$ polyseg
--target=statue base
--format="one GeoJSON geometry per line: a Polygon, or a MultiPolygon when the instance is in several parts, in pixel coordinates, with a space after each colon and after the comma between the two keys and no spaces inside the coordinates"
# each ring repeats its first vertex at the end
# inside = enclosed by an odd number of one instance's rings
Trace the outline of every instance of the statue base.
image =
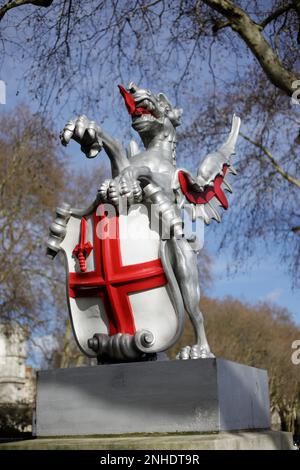
{"type": "Polygon", "coordinates": [[[51,370],[38,372],[37,384],[36,436],[79,436],[133,433],[197,432],[204,433],[237,430],[248,430],[269,429],[270,425],[268,383],[267,371],[220,359],[198,359],[185,361],[165,361],[103,365],[99,366],[51,370]]]}
{"type": "Polygon", "coordinates": [[[111,452],[124,450],[128,451],[143,450],[157,451],[159,450],[170,451],[174,450],[183,452],[199,450],[297,450],[297,447],[293,445],[293,440],[292,433],[279,431],[261,431],[246,431],[197,434],[198,433],[156,434],[136,434],[108,437],[96,436],[90,437],[86,436],[76,437],[55,437],[32,439],[13,442],[12,441],[0,443],[0,450],[81,450],[89,451],[92,450],[111,452]]]}

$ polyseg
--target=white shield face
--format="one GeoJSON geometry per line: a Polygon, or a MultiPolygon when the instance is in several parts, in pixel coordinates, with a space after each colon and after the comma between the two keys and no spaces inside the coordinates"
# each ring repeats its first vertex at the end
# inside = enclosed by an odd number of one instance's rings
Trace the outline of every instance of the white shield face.
{"type": "Polygon", "coordinates": [[[159,234],[150,229],[147,208],[141,204],[130,207],[128,215],[114,217],[104,214],[104,205],[100,206],[91,214],[83,217],[71,216],[67,224],[67,232],[61,246],[65,256],[67,272],[67,295],[74,334],[79,346],[86,355],[93,357],[97,354],[88,347],[87,342],[96,332],[111,335],[118,333],[128,333],[134,335],[137,330],[150,330],[155,338],[154,344],[148,349],[150,353],[164,350],[175,339],[178,328],[178,315],[174,307],[175,303],[171,296],[168,281],[159,256],[160,242],[159,234]]]}

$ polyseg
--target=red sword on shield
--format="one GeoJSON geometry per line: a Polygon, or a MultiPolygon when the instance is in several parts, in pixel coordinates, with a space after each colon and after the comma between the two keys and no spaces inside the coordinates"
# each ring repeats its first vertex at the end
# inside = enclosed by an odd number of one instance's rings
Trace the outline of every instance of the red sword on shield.
{"type": "Polygon", "coordinates": [[[86,259],[89,255],[91,252],[93,248],[90,242],[87,241],[87,235],[88,227],[87,220],[83,217],[82,217],[80,225],[80,240],[73,250],[73,255],[75,255],[78,259],[81,272],[85,272],[86,270],[86,259]]]}

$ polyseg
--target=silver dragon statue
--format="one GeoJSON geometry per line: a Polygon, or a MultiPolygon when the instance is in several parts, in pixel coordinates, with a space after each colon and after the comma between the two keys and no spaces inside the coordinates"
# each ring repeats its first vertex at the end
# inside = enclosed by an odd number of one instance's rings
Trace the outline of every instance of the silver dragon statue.
{"type": "Polygon", "coordinates": [[[61,143],[66,146],[72,138],[81,145],[82,152],[89,158],[95,157],[103,148],[110,159],[112,177],[101,184],[94,202],[86,209],[71,208],[67,203],[57,208],[56,218],[50,228],[50,235],[47,243],[49,256],[54,257],[60,250],[64,256],[67,275],[67,298],[74,334],[80,348],[88,357],[97,357],[99,363],[153,359],[158,352],[165,351],[177,342],[183,331],[185,312],[189,315],[196,334],[196,344],[183,347],[176,357],[182,360],[213,357],[206,337],[202,314],[199,307],[200,293],[198,278],[197,253],[193,239],[185,234],[182,218],[182,209],[187,206],[192,220],[201,219],[208,225],[213,218],[220,223],[219,208],[227,209],[228,205],[224,190],[231,192],[227,174],[236,174],[231,161],[239,131],[240,119],[234,115],[228,139],[218,150],[206,156],[199,166],[195,177],[185,170],[176,168],[176,127],[180,125],[182,110],[174,107],[163,93],[155,94],[131,82],[126,89],[119,84],[120,91],[132,121],[132,127],[139,134],[144,148],[140,149],[136,141],[131,141],[127,150],[86,116],[81,116],[68,122],[61,133],[61,143]]]}

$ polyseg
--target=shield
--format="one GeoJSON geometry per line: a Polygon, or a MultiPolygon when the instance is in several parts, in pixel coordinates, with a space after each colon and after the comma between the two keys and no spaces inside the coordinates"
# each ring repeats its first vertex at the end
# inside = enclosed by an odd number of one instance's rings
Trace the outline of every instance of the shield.
{"type": "Polygon", "coordinates": [[[143,331],[151,332],[153,340],[147,347],[147,352],[152,353],[168,349],[176,342],[182,333],[184,312],[182,298],[173,273],[162,246],[162,242],[158,233],[151,226],[147,207],[141,204],[131,206],[126,214],[119,215],[108,210],[103,203],[85,211],[71,210],[66,225],[65,235],[59,249],[64,253],[67,276],[67,299],[75,338],[80,348],[87,356],[94,357],[98,355],[91,347],[89,341],[95,335],[105,335],[108,339],[115,336],[133,337],[143,331]]]}

